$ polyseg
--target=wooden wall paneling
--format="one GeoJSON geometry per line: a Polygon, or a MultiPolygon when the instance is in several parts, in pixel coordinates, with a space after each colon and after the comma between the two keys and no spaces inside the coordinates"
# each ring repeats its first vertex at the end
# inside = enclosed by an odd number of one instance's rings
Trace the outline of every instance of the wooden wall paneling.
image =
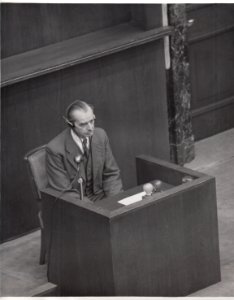
{"type": "Polygon", "coordinates": [[[227,130],[234,127],[234,97],[233,97],[231,102],[227,105],[223,105],[222,100],[220,107],[213,109],[210,106],[207,112],[203,110],[199,113],[195,114],[196,112],[195,110],[193,115],[192,116],[194,115],[193,120],[193,130],[196,136],[196,139],[199,140],[219,133],[220,132],[227,130]]]}
{"type": "Polygon", "coordinates": [[[212,4],[187,4],[186,7],[186,9],[188,12],[202,8],[204,8],[206,6],[212,6],[212,4]]]}
{"type": "Polygon", "coordinates": [[[189,9],[190,5],[188,6],[187,17],[189,19],[194,19],[193,26],[189,27],[188,38],[190,43],[194,42],[211,37],[226,31],[234,27],[233,17],[234,15],[234,5],[232,4],[226,5],[228,4],[223,4],[211,5],[213,4],[205,5],[200,5],[195,6],[191,5],[191,9],[189,9]]]}
{"type": "MultiPolygon", "coordinates": [[[[2,109],[3,113],[2,122],[2,213],[2,239],[5,240],[9,238],[31,230],[33,228],[38,227],[37,210],[37,205],[32,193],[27,171],[23,158],[27,151],[48,142],[48,135],[52,136],[51,130],[53,127],[52,123],[58,127],[54,121],[54,117],[61,105],[57,102],[59,89],[57,84],[58,74],[54,74],[54,82],[47,86],[48,94],[52,88],[55,92],[55,101],[58,105],[51,105],[50,100],[41,91],[40,86],[43,86],[43,81],[28,81],[24,83],[2,89],[2,109]]],[[[56,117],[60,117],[60,112],[56,117]]]]}
{"type": "Polygon", "coordinates": [[[69,103],[75,98],[80,98],[91,102],[96,107],[97,125],[106,129],[110,138],[114,153],[122,170],[125,186],[128,187],[135,185],[135,180],[133,177],[135,173],[134,158],[136,154],[145,153],[145,152],[155,154],[167,159],[168,157],[168,148],[167,127],[166,120],[163,120],[166,115],[166,106],[162,100],[165,96],[165,91],[164,86],[165,82],[161,75],[164,70],[163,63],[162,40],[154,43],[136,48],[117,54],[115,54],[99,60],[75,67],[69,70],[64,70],[62,79],[63,85],[61,101],[65,103],[69,103]],[[150,81],[154,81],[154,85],[149,84],[150,81]],[[161,141],[159,146],[158,140],[161,141]]]}
{"type": "Polygon", "coordinates": [[[162,8],[161,4],[146,4],[148,5],[141,4],[135,5],[137,4],[133,4],[132,6],[131,4],[131,13],[132,17],[131,19],[131,23],[144,29],[147,30],[154,28],[161,27],[162,25],[162,8]]]}
{"type": "Polygon", "coordinates": [[[157,40],[171,33],[173,28],[168,26],[145,31],[128,23],[124,23],[116,26],[97,31],[43,47],[29,51],[3,59],[2,62],[2,86],[10,85],[15,83],[63,69],[92,60],[118,52],[147,43],[157,40]]]}
{"type": "Polygon", "coordinates": [[[234,78],[234,5],[230,4],[220,5],[201,5],[188,10],[188,19],[194,19],[194,24],[189,31],[189,52],[191,75],[192,99],[191,107],[192,111],[192,120],[194,135],[196,140],[201,139],[233,127],[234,113],[234,85],[233,87],[234,78]]]}
{"type": "Polygon", "coordinates": [[[97,124],[106,129],[110,139],[114,154],[121,169],[125,188],[133,187],[136,183],[135,172],[135,156],[143,153],[169,160],[169,150],[165,79],[163,75],[165,71],[164,63],[163,40],[159,40],[154,42],[69,68],[7,87],[3,88],[3,106],[4,110],[3,131],[3,163],[4,181],[3,187],[4,191],[3,208],[4,239],[27,231],[27,226],[34,229],[37,224],[36,205],[32,197],[23,157],[28,150],[48,142],[65,127],[62,116],[67,105],[76,99],[81,99],[92,103],[96,108],[97,124]]]}
{"type": "Polygon", "coordinates": [[[204,40],[193,43],[189,46],[189,52],[191,68],[192,98],[192,109],[195,109],[223,99],[234,94],[234,84],[233,86],[234,78],[234,31],[229,31],[212,38],[208,38],[204,40]]]}
{"type": "Polygon", "coordinates": [[[100,117],[100,125],[108,129],[113,147],[122,172],[125,187],[129,188],[135,185],[135,170],[134,157],[138,154],[147,152],[164,158],[169,160],[169,149],[166,116],[166,106],[161,99],[165,97],[164,80],[159,73],[164,72],[162,52],[160,54],[161,41],[123,53],[121,60],[116,56],[108,61],[104,68],[101,68],[101,72],[104,71],[103,81],[98,84],[101,89],[101,95],[100,100],[97,100],[97,113],[100,117]],[[152,86],[148,84],[150,81],[156,83],[152,86]],[[110,103],[105,109],[105,101],[110,103]],[[101,101],[101,106],[98,101],[101,101]]]}
{"type": "Polygon", "coordinates": [[[131,15],[130,5],[123,5],[119,4],[115,5],[101,4],[83,4],[79,5],[75,4],[45,4],[5,3],[1,5],[2,29],[2,57],[6,57],[27,51],[74,37],[104,28],[113,26],[121,23],[130,21],[131,15]]]}
{"type": "Polygon", "coordinates": [[[228,129],[234,127],[234,88],[233,84],[234,80],[234,31],[232,30],[221,34],[215,37],[196,42],[190,45],[191,80],[192,86],[192,120],[194,135],[197,140],[204,138],[228,129]]]}

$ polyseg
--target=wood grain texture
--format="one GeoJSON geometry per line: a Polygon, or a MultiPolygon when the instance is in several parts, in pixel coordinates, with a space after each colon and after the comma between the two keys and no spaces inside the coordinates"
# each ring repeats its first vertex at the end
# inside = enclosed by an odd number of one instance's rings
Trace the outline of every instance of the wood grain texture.
{"type": "Polygon", "coordinates": [[[166,182],[171,185],[177,186],[182,184],[182,178],[185,176],[189,176],[195,179],[199,178],[204,176],[204,174],[190,170],[185,168],[159,159],[144,155],[136,157],[137,182],[137,184],[143,184],[155,180],[161,180],[162,182],[166,182]]]}
{"type": "Polygon", "coordinates": [[[27,172],[23,159],[25,153],[34,148],[47,143],[66,127],[62,118],[68,104],[77,99],[81,99],[94,105],[97,119],[97,125],[106,129],[115,156],[120,168],[125,188],[133,187],[136,183],[135,156],[144,153],[153,155],[169,161],[169,147],[166,96],[165,70],[164,63],[163,41],[159,40],[148,44],[133,48],[56,72],[9,86],[2,89],[2,108],[4,112],[2,123],[2,150],[3,196],[2,203],[4,211],[3,226],[4,240],[8,238],[37,227],[37,208],[32,195],[27,172]]]}
{"type": "Polygon", "coordinates": [[[2,86],[13,84],[22,81],[56,71],[108,55],[147,43],[161,38],[171,33],[172,29],[169,27],[153,29],[148,31],[143,31],[126,23],[117,26],[87,34],[80,37],[77,37],[54,44],[41,48],[33,50],[7,58],[2,61],[2,86]]]}
{"type": "MultiPolygon", "coordinates": [[[[132,17],[132,5],[77,5],[3,4],[2,9],[3,27],[3,42],[2,54],[5,58],[2,63],[3,79],[6,85],[2,90],[2,107],[3,111],[2,134],[3,207],[4,213],[2,223],[2,240],[9,239],[38,227],[37,214],[37,206],[32,194],[23,158],[26,152],[47,142],[65,128],[62,119],[66,106],[76,99],[82,99],[96,105],[97,124],[106,129],[111,141],[112,148],[121,169],[125,187],[134,186],[136,182],[134,156],[141,153],[153,154],[169,160],[169,147],[167,127],[167,111],[163,41],[158,39],[170,32],[171,28],[157,29],[148,32],[124,23],[130,22],[132,17]],[[122,50],[126,50],[119,53],[114,52],[122,50]],[[107,53],[109,57],[102,57],[107,53]]],[[[152,13],[147,12],[145,20],[151,22],[152,13]]]]}
{"type": "MultiPolygon", "coordinates": [[[[55,198],[43,191],[43,203],[48,217],[44,214],[45,220],[53,221],[49,265],[49,280],[59,285],[63,296],[184,296],[215,283],[220,280],[220,271],[215,183],[214,178],[194,171],[178,168],[178,175],[183,171],[186,175],[190,173],[200,176],[191,183],[171,188],[168,193],[158,193],[150,199],[127,206],[122,209],[115,209],[107,215],[98,214],[104,202],[95,203],[92,208],[87,204],[79,202],[71,202],[66,200],[65,196],[57,201],[52,210],[53,217],[49,214],[55,198]]],[[[165,173],[170,171],[170,165],[156,160],[153,165],[165,167],[165,173]]],[[[140,172],[148,162],[153,163],[152,159],[144,157],[140,172]]],[[[138,187],[125,192],[133,193],[138,191],[138,187]]],[[[116,201],[122,199],[122,194],[116,196],[116,201]]],[[[172,166],[173,173],[178,167],[172,166]]],[[[148,175],[146,171],[144,175],[148,180],[148,175]]]]}
{"type": "Polygon", "coordinates": [[[135,212],[116,219],[112,222],[113,246],[113,262],[116,281],[116,295],[127,296],[182,296],[187,295],[196,290],[203,288],[220,280],[219,257],[217,227],[217,216],[214,189],[214,181],[200,185],[195,189],[189,189],[183,193],[177,194],[171,197],[161,201],[157,201],[153,204],[135,212]]]}
{"type": "Polygon", "coordinates": [[[105,296],[114,294],[114,285],[111,250],[109,221],[107,217],[98,214],[85,209],[85,208],[59,199],[55,204],[55,198],[44,194],[43,199],[43,211],[47,214],[43,214],[45,221],[47,231],[52,228],[48,236],[48,280],[53,283],[57,284],[61,293],[60,296],[105,296]]]}
{"type": "Polygon", "coordinates": [[[188,37],[189,43],[197,42],[214,36],[223,32],[229,31],[229,30],[234,28],[234,23],[233,19],[234,13],[234,4],[229,5],[221,4],[216,5],[210,5],[206,6],[206,5],[195,6],[192,10],[188,10],[188,19],[193,19],[194,21],[193,25],[189,29],[189,33],[188,37]]]}
{"type": "Polygon", "coordinates": [[[161,4],[146,4],[148,5],[143,4],[133,5],[135,4],[131,5],[131,14],[132,16],[131,23],[140,27],[146,30],[148,30],[154,28],[158,28],[162,26],[162,9],[161,4]]]}
{"type": "Polygon", "coordinates": [[[210,6],[213,4],[188,4],[186,5],[186,9],[189,13],[189,11],[196,10],[202,8],[204,8],[206,6],[210,6]]]}
{"type": "Polygon", "coordinates": [[[219,4],[217,5],[200,5],[188,11],[188,19],[194,19],[194,24],[189,29],[189,55],[191,75],[192,101],[191,106],[193,119],[192,122],[195,139],[198,140],[212,135],[233,127],[234,111],[232,98],[234,94],[234,89],[233,85],[234,79],[234,53],[233,49],[234,39],[234,4],[225,5],[219,4]]]}
{"type": "Polygon", "coordinates": [[[229,129],[234,127],[234,104],[233,102],[225,106],[226,105],[221,106],[216,109],[212,109],[207,111],[203,110],[203,112],[199,114],[194,117],[192,123],[194,132],[196,133],[196,139],[199,140],[206,138],[208,136],[212,136],[221,132],[229,129]]]}
{"type": "Polygon", "coordinates": [[[219,101],[214,102],[207,105],[193,110],[192,112],[192,116],[195,117],[199,116],[203,114],[208,113],[212,111],[219,110],[225,108],[227,106],[229,107],[233,105],[234,101],[234,96],[233,96],[226,98],[219,101]]]}
{"type": "Polygon", "coordinates": [[[190,45],[190,50],[189,54],[191,67],[192,100],[192,110],[221,100],[234,95],[234,88],[233,84],[234,80],[234,55],[233,51],[234,37],[234,31],[224,33],[219,36],[190,45]]]}
{"type": "Polygon", "coordinates": [[[107,27],[114,26],[121,23],[130,21],[131,13],[129,5],[81,4],[56,4],[16,3],[3,3],[1,7],[2,24],[5,24],[2,28],[2,57],[7,57],[58,42],[78,36],[107,27]]]}

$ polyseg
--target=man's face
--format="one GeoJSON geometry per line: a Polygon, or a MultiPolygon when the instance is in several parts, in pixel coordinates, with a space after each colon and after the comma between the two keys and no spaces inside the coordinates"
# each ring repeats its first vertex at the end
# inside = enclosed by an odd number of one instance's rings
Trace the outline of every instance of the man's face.
{"type": "Polygon", "coordinates": [[[76,133],[80,138],[89,137],[93,135],[94,129],[95,116],[91,108],[88,108],[87,111],[81,110],[74,110],[73,113],[73,118],[75,127],[73,128],[76,133]]]}

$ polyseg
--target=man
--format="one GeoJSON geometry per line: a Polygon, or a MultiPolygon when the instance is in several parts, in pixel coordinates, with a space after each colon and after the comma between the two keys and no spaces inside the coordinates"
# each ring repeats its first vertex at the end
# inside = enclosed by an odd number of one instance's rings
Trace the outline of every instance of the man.
{"type": "Polygon", "coordinates": [[[77,100],[67,107],[65,120],[69,127],[53,139],[47,146],[47,152],[46,161],[49,186],[64,193],[70,193],[74,198],[82,199],[82,193],[94,202],[103,198],[114,195],[122,191],[122,183],[120,177],[120,172],[112,153],[107,135],[103,129],[94,127],[95,119],[93,109],[90,105],[82,101],[77,100]]]}

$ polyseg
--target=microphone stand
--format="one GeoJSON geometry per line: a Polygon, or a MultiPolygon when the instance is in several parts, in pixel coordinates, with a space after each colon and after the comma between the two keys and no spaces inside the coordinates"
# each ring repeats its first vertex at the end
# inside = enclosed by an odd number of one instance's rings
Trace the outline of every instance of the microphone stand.
{"type": "Polygon", "coordinates": [[[80,192],[81,200],[82,202],[84,198],[83,187],[83,179],[80,177],[78,180],[78,181],[80,188],[80,192]]]}
{"type": "MultiPolygon", "coordinates": [[[[83,181],[82,177],[79,177],[77,181],[80,187],[80,194],[81,200],[82,202],[84,198],[83,187],[83,181]]],[[[77,170],[77,174],[78,176],[79,168],[79,164],[82,160],[82,156],[76,156],[75,159],[76,163],[77,161],[78,166],[77,170]]]]}

